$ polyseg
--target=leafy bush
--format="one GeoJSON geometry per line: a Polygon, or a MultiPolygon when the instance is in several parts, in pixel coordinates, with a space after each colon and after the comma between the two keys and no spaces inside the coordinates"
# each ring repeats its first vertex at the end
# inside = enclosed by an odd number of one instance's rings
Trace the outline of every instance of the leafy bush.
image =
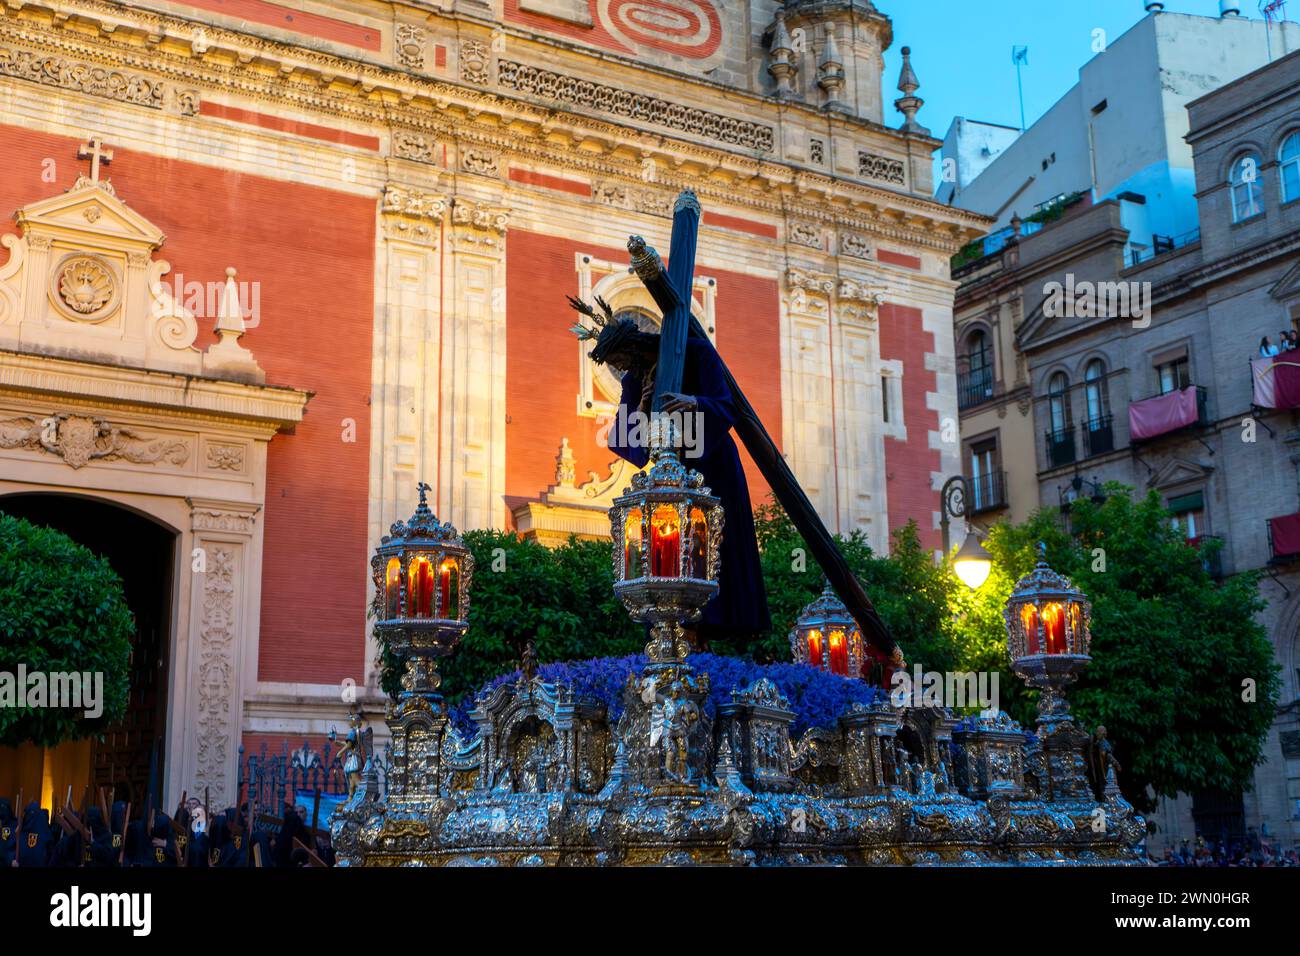
{"type": "Polygon", "coordinates": [[[0,707],[0,745],[15,745],[29,741],[48,746],[94,734],[123,715],[128,697],[129,662],[134,622],[126,603],[121,582],[107,561],[60,532],[0,512],[0,673],[16,675],[20,663],[29,672],[103,673],[103,714],[93,721],[85,718],[82,711],[66,708],[0,707]]]}

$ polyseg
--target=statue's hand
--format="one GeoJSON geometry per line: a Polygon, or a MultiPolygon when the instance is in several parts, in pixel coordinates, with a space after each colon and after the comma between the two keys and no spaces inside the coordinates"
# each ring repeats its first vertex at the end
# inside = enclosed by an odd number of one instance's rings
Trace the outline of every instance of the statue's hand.
{"type": "Polygon", "coordinates": [[[667,413],[680,412],[693,413],[698,407],[698,403],[695,397],[674,392],[668,392],[663,395],[664,402],[662,410],[667,413]]]}

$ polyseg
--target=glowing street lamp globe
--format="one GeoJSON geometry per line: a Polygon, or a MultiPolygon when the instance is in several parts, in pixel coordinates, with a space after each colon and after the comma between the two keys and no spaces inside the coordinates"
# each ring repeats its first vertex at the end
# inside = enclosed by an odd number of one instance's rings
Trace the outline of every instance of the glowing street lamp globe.
{"type": "Polygon", "coordinates": [[[992,557],[984,547],[976,532],[972,530],[968,534],[965,541],[953,559],[953,568],[959,579],[968,587],[974,590],[982,586],[990,575],[992,564],[992,557]]]}

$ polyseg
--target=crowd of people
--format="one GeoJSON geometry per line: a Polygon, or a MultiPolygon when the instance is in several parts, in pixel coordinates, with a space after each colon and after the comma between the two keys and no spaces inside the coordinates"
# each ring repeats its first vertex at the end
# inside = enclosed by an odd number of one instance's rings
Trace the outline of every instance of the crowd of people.
{"type": "Polygon", "coordinates": [[[1286,851],[1273,847],[1252,833],[1244,840],[1221,839],[1217,841],[1197,837],[1194,843],[1184,839],[1177,848],[1169,848],[1153,862],[1161,866],[1208,867],[1300,867],[1300,848],[1295,847],[1286,851]]]}
{"type": "Polygon", "coordinates": [[[1271,357],[1300,348],[1300,335],[1294,330],[1285,330],[1279,331],[1279,342],[1275,345],[1266,335],[1260,340],[1259,353],[1261,357],[1271,357]]]}
{"type": "Polygon", "coordinates": [[[0,866],[76,867],[233,867],[250,866],[273,867],[332,866],[335,860],[326,835],[312,832],[296,806],[286,803],[281,816],[269,823],[264,816],[256,827],[247,819],[247,805],[214,814],[210,820],[198,801],[183,801],[172,816],[154,809],[132,816],[130,804],[118,800],[108,808],[93,803],[78,813],[67,806],[53,816],[35,801],[28,804],[19,821],[9,800],[0,797],[0,866]]]}

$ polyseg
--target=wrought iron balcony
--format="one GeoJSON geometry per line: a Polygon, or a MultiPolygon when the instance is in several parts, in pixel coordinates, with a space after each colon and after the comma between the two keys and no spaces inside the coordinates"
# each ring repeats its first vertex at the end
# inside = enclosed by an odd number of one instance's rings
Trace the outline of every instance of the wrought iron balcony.
{"type": "Polygon", "coordinates": [[[975,477],[965,476],[969,495],[967,503],[971,514],[977,514],[1007,507],[1006,482],[1006,471],[996,471],[975,477]]]}
{"type": "Polygon", "coordinates": [[[1075,437],[1073,427],[1068,427],[1060,430],[1049,430],[1045,433],[1048,467],[1057,467],[1073,463],[1077,458],[1075,437]]]}
{"type": "Polygon", "coordinates": [[[987,367],[958,373],[958,400],[959,410],[963,410],[980,404],[992,398],[994,391],[994,381],[992,368],[987,367]]]}
{"type": "Polygon", "coordinates": [[[1113,416],[1108,414],[1087,421],[1083,427],[1085,458],[1106,453],[1114,450],[1113,421],[1113,416]]]}

